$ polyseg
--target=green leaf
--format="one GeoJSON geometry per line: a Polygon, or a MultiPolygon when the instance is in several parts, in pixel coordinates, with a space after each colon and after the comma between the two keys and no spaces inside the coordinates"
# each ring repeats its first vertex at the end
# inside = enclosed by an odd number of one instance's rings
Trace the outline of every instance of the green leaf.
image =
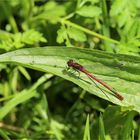
{"type": "Polygon", "coordinates": [[[76,11],[76,13],[82,16],[87,17],[98,17],[101,13],[101,9],[99,7],[95,6],[84,6],[82,7],[76,11]]]}
{"type": "Polygon", "coordinates": [[[134,54],[137,55],[137,52],[140,52],[140,47],[139,49],[140,41],[140,40],[135,39],[133,40],[134,39],[131,40],[127,43],[124,44],[122,43],[117,46],[119,50],[117,51],[120,53],[122,53],[134,55],[134,54]]]}
{"type": "Polygon", "coordinates": [[[45,72],[49,72],[71,81],[90,93],[107,100],[111,102],[119,105],[128,107],[128,109],[135,110],[140,112],[140,98],[139,94],[140,80],[140,57],[126,55],[114,54],[107,53],[105,52],[92,50],[75,48],[52,47],[48,47],[44,48],[33,48],[23,49],[15,51],[0,55],[0,63],[11,63],[20,65],[45,72]],[[118,100],[118,99],[103,87],[100,84],[96,83],[96,87],[94,82],[84,74],[80,72],[80,79],[78,73],[72,74],[72,72],[66,70],[67,62],[69,59],[73,59],[77,62],[81,64],[90,72],[100,79],[104,80],[108,80],[107,84],[113,87],[124,97],[123,101],[118,100]],[[99,86],[102,90],[102,91],[98,88],[99,86]],[[106,94],[102,93],[103,90],[106,94]]]}
{"type": "Polygon", "coordinates": [[[99,121],[99,138],[97,139],[101,140],[105,140],[105,130],[104,125],[103,118],[102,114],[100,114],[99,121]]]}
{"type": "Polygon", "coordinates": [[[85,129],[84,134],[83,140],[90,140],[90,129],[89,118],[89,114],[87,117],[85,129]]]}
{"type": "Polygon", "coordinates": [[[32,98],[33,97],[37,96],[38,92],[36,90],[37,87],[43,83],[48,79],[53,76],[51,75],[46,75],[48,74],[44,75],[39,79],[38,80],[30,89],[21,91],[20,93],[14,95],[14,97],[9,101],[4,105],[6,106],[1,107],[0,112],[0,120],[2,120],[13,108],[19,104],[20,104],[32,98]]]}
{"type": "Polygon", "coordinates": [[[10,33],[3,30],[0,30],[0,40],[4,40],[9,38],[13,35],[11,34],[10,33]]]}
{"type": "Polygon", "coordinates": [[[68,35],[69,37],[70,38],[76,40],[74,41],[78,41],[82,42],[87,40],[86,35],[84,34],[85,33],[77,29],[72,27],[66,28],[64,26],[60,26],[62,27],[57,31],[58,36],[57,37],[57,42],[60,43],[65,42],[63,41],[68,39],[68,35]]]}
{"type": "Polygon", "coordinates": [[[62,140],[64,137],[63,132],[62,134],[63,129],[64,131],[65,125],[56,121],[52,119],[51,120],[51,126],[50,124],[51,129],[58,140],[62,140]]]}
{"type": "Polygon", "coordinates": [[[140,27],[140,20],[138,19],[139,20],[134,20],[134,21],[131,27],[128,31],[129,32],[128,37],[130,40],[129,41],[133,40],[131,39],[135,40],[132,38],[140,38],[140,31],[139,33],[140,27]]]}
{"type": "Polygon", "coordinates": [[[31,44],[31,45],[38,42],[46,42],[47,41],[42,35],[42,34],[37,31],[36,31],[32,29],[30,30],[29,30],[23,33],[22,36],[22,42],[26,43],[27,44],[31,44]]]}
{"type": "Polygon", "coordinates": [[[46,2],[43,6],[42,5],[40,9],[41,13],[39,11],[39,14],[33,17],[32,20],[36,22],[37,22],[43,19],[48,19],[51,21],[49,22],[56,23],[58,18],[66,15],[66,7],[63,5],[57,4],[57,2],[51,1],[50,2],[46,2]]]}
{"type": "Polygon", "coordinates": [[[81,7],[87,3],[94,4],[99,2],[99,0],[80,0],[78,4],[78,7],[81,7]]]}
{"type": "Polygon", "coordinates": [[[10,136],[9,138],[7,134],[5,131],[6,130],[0,129],[0,133],[1,139],[10,140],[10,136]]]}
{"type": "Polygon", "coordinates": [[[86,35],[84,34],[85,33],[75,28],[71,27],[70,26],[67,30],[67,32],[70,38],[74,39],[76,41],[81,41],[82,42],[87,40],[86,35]]]}
{"type": "Polygon", "coordinates": [[[18,69],[24,76],[29,82],[31,79],[30,75],[29,74],[25,68],[20,66],[19,65],[18,69]]]}
{"type": "Polygon", "coordinates": [[[12,50],[16,48],[17,49],[24,47],[26,43],[27,44],[32,45],[36,43],[43,42],[47,42],[47,41],[42,35],[40,32],[36,31],[34,29],[28,30],[22,33],[19,32],[14,34],[9,34],[5,32],[4,33],[3,39],[1,34],[4,32],[0,32],[0,48],[5,50],[7,51],[12,50]]]}
{"type": "Polygon", "coordinates": [[[16,94],[14,98],[7,102],[5,106],[1,108],[0,113],[0,120],[2,120],[15,106],[23,102],[24,102],[29,99],[35,96],[37,93],[36,91],[25,91],[25,89],[22,93],[21,91],[20,94],[16,94]]]}
{"type": "MultiPolygon", "coordinates": [[[[36,103],[36,106],[35,107],[38,112],[42,118],[46,120],[49,119],[49,111],[47,99],[46,98],[44,93],[42,97],[41,95],[41,99],[40,102],[36,103]]],[[[47,81],[47,83],[48,83],[48,82],[47,81]]]]}
{"type": "Polygon", "coordinates": [[[67,32],[65,27],[64,26],[60,26],[62,27],[57,31],[57,42],[60,43],[64,42],[64,41],[67,37],[67,32]]]}
{"type": "Polygon", "coordinates": [[[135,112],[132,112],[132,111],[128,113],[125,121],[124,125],[123,125],[125,129],[122,130],[124,130],[122,136],[123,134],[123,138],[121,139],[131,139],[131,136],[130,136],[132,132],[133,127],[133,123],[134,117],[135,112]]]}
{"type": "Polygon", "coordinates": [[[118,24],[120,28],[125,25],[125,24],[127,21],[129,17],[130,19],[129,14],[130,14],[128,10],[129,9],[125,9],[125,11],[124,9],[122,13],[118,15],[117,21],[119,21],[118,24]]]}
{"type": "Polygon", "coordinates": [[[21,33],[17,33],[13,35],[13,46],[17,49],[21,48],[25,45],[24,44],[22,41],[22,34],[21,33]]]}
{"type": "Polygon", "coordinates": [[[0,48],[5,50],[8,51],[14,48],[12,39],[10,38],[9,38],[5,40],[1,40],[0,43],[0,48]]]}
{"type": "Polygon", "coordinates": [[[113,3],[111,7],[110,14],[112,16],[114,16],[120,13],[124,10],[124,8],[127,4],[128,0],[122,0],[124,1],[120,0],[116,0],[114,1],[113,2],[113,3]]]}
{"type": "Polygon", "coordinates": [[[57,17],[64,16],[66,14],[65,10],[65,6],[64,5],[60,5],[53,1],[49,1],[51,2],[48,2],[42,7],[45,12],[46,12],[46,16],[51,17],[52,16],[53,17],[57,17]]]}
{"type": "Polygon", "coordinates": [[[133,128],[133,124],[132,124],[134,116],[135,116],[136,112],[132,111],[129,111],[125,110],[125,107],[124,110],[122,106],[122,108],[117,106],[109,106],[105,111],[103,115],[104,125],[106,129],[106,134],[109,134],[110,135],[112,139],[125,139],[123,140],[128,139],[130,139],[130,136],[133,128]]]}

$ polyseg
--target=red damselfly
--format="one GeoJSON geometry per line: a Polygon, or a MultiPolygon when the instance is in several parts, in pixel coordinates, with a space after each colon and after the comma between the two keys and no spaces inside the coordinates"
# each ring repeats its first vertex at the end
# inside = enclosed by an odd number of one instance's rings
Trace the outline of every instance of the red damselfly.
{"type": "Polygon", "coordinates": [[[116,97],[120,100],[122,101],[124,98],[116,91],[111,87],[106,84],[105,83],[94,76],[89,72],[81,65],[77,63],[73,60],[72,59],[67,62],[68,67],[70,67],[81,72],[82,72],[92,79],[100,84],[106,88],[113,93],[114,93],[115,97],[116,97]]]}

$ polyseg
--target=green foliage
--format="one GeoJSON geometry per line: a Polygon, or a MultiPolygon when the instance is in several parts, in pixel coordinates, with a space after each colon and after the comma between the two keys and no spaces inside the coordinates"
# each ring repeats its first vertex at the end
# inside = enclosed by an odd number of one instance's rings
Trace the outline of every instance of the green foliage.
{"type": "Polygon", "coordinates": [[[68,40],[66,39],[70,38],[76,41],[80,41],[81,42],[86,41],[86,36],[83,32],[72,27],[68,27],[67,30],[63,25],[58,31],[58,33],[57,42],[60,43],[64,42],[64,40],[68,40]]]}
{"type": "Polygon", "coordinates": [[[81,16],[88,17],[98,17],[101,13],[101,9],[99,7],[95,6],[84,6],[82,7],[75,12],[81,16]]]}
{"type": "Polygon", "coordinates": [[[27,32],[12,34],[8,35],[4,37],[2,36],[3,32],[1,32],[1,36],[0,34],[2,40],[0,42],[0,49],[2,49],[6,51],[9,51],[14,49],[18,49],[23,47],[27,45],[33,45],[40,42],[46,42],[46,40],[43,36],[42,38],[42,34],[36,31],[31,29],[32,30],[25,31],[27,32]]]}
{"type": "Polygon", "coordinates": [[[87,117],[85,129],[84,136],[83,140],[90,140],[90,129],[89,118],[89,114],[87,117]]]}
{"type": "MultiPolygon", "coordinates": [[[[132,109],[132,108],[137,111],[140,112],[139,104],[138,91],[140,83],[140,70],[140,66],[136,64],[140,63],[140,58],[138,57],[123,55],[115,55],[103,52],[93,51],[85,49],[63,48],[56,47],[54,48],[50,47],[44,48],[46,47],[42,48],[34,48],[29,49],[19,50],[12,52],[7,53],[0,56],[0,62],[3,62],[12,63],[28,67],[33,69],[40,70],[45,72],[49,72],[62,77],[75,83],[91,93],[96,95],[113,103],[128,107],[128,109],[132,109]],[[105,93],[108,95],[103,94],[101,90],[99,89],[100,85],[97,83],[95,83],[99,86],[96,86],[86,75],[81,73],[80,78],[81,76],[81,79],[77,78],[77,74],[73,75],[71,71],[66,71],[65,66],[66,68],[66,64],[69,59],[72,59],[77,60],[78,63],[82,63],[83,65],[90,64],[86,66],[86,69],[95,75],[102,77],[102,79],[109,79],[108,84],[111,85],[116,88],[119,92],[125,99],[122,103],[115,96],[105,93]],[[125,90],[129,87],[133,85],[132,89],[125,90]],[[119,67],[120,63],[124,64],[122,65],[120,69],[119,67]],[[130,66],[134,65],[134,69],[130,66]],[[54,55],[55,53],[55,57],[50,57],[54,55]],[[119,68],[114,68],[114,67],[118,67],[119,68]],[[81,58],[80,56],[82,56],[82,60],[81,58]],[[132,101],[132,97],[133,95],[133,99],[132,101]]],[[[101,87],[102,90],[106,91],[105,88],[101,87]]]]}
{"type": "Polygon", "coordinates": [[[0,83],[0,101],[1,105],[0,114],[0,135],[1,139],[56,139],[60,140],[67,139],[82,139],[86,140],[95,139],[122,139],[126,140],[133,139],[140,139],[139,115],[136,113],[140,111],[140,100],[139,96],[140,78],[140,23],[139,14],[140,4],[139,0],[129,1],[131,0],[85,0],[52,0],[48,1],[42,0],[1,0],[0,3],[0,83]],[[116,97],[98,83],[95,83],[84,74],[79,74],[71,70],[66,70],[68,59],[73,59],[77,62],[85,66],[85,68],[110,86],[114,88],[124,97],[124,101],[119,101],[116,97]],[[45,48],[43,46],[51,46],[45,48]]]}
{"type": "Polygon", "coordinates": [[[103,119],[102,115],[100,115],[99,120],[99,138],[97,139],[104,140],[105,140],[105,133],[104,126],[103,119]]]}
{"type": "Polygon", "coordinates": [[[113,27],[117,27],[118,32],[121,38],[122,45],[119,45],[119,51],[123,53],[132,52],[137,53],[135,52],[139,52],[140,36],[140,31],[139,33],[140,27],[140,21],[138,17],[137,18],[140,6],[138,1],[132,1],[132,2],[128,0],[120,1],[122,0],[117,0],[113,2],[112,7],[111,5],[110,16],[112,17],[112,21],[115,26],[113,27]]]}

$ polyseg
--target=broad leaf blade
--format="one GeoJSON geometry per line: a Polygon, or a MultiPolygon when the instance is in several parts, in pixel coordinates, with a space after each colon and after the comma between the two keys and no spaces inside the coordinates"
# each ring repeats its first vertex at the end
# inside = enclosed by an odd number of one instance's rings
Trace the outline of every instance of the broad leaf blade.
{"type": "MultiPolygon", "coordinates": [[[[71,81],[78,85],[89,92],[99,97],[110,101],[114,103],[119,105],[126,106],[129,108],[137,111],[140,112],[140,97],[139,93],[140,81],[140,58],[138,57],[131,56],[127,55],[120,55],[111,54],[99,51],[84,49],[73,48],[51,47],[47,47],[45,48],[37,48],[23,49],[11,52],[1,55],[0,56],[0,62],[12,63],[20,65],[34,69],[46,72],[52,73],[59,76],[71,81]],[[79,79],[78,74],[73,74],[69,71],[66,70],[67,62],[69,59],[73,59],[77,61],[79,63],[83,65],[89,64],[91,66],[90,67],[86,69],[95,75],[95,76],[110,80],[110,81],[106,83],[116,88],[115,89],[125,98],[122,102],[120,101],[115,97],[106,91],[107,96],[101,92],[101,90],[97,87],[95,85],[85,74],[80,73],[80,77],[79,79]]],[[[105,90],[104,87],[103,90],[105,90]]]]}

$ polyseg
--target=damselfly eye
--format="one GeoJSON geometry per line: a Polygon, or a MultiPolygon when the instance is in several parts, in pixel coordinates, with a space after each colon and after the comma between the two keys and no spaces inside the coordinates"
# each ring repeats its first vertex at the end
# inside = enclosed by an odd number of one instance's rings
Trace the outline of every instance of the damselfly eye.
{"type": "Polygon", "coordinates": [[[72,66],[74,62],[74,60],[70,59],[67,63],[68,66],[72,66]]]}

